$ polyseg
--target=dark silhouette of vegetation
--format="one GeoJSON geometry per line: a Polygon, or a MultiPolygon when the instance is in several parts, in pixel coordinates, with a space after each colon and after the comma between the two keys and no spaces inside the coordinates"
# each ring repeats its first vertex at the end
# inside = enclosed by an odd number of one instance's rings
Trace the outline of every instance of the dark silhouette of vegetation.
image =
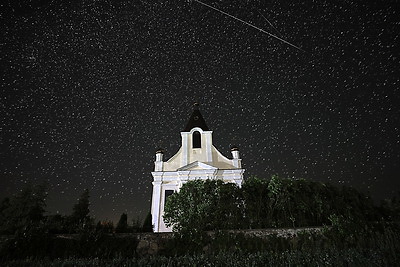
{"type": "Polygon", "coordinates": [[[132,224],[130,226],[128,223],[128,218],[126,213],[123,213],[120,218],[118,223],[115,229],[115,233],[136,233],[145,232],[145,230],[142,225],[142,223],[139,217],[135,219],[132,220],[132,224]]]}
{"type": "MultiPolygon", "coordinates": [[[[180,236],[182,242],[189,240],[201,243],[204,236],[202,231],[224,229],[233,229],[241,225],[241,220],[243,217],[243,202],[239,195],[240,191],[236,185],[229,183],[225,183],[219,180],[211,180],[203,181],[198,180],[188,182],[181,188],[179,193],[175,193],[168,198],[165,208],[164,219],[169,226],[174,226],[175,233],[180,236]]],[[[189,242],[187,245],[190,246],[189,242]]]]}
{"type": "MultiPolygon", "coordinates": [[[[374,251],[361,251],[354,249],[348,249],[342,251],[334,250],[312,251],[286,250],[282,252],[270,251],[261,251],[253,253],[249,253],[242,251],[220,251],[219,253],[185,254],[172,256],[162,255],[140,258],[142,257],[118,257],[111,259],[98,258],[94,257],[90,258],[58,258],[53,260],[45,259],[33,259],[29,261],[29,266],[102,266],[106,267],[111,266],[172,266],[176,267],[199,266],[216,266],[221,267],[228,266],[233,267],[252,266],[256,267],[273,266],[335,266],[339,267],[358,266],[362,267],[367,266],[398,266],[397,262],[393,262],[389,261],[374,251]]],[[[24,260],[11,261],[12,266],[28,266],[28,262],[24,260]]]]}
{"type": "MultiPolygon", "coordinates": [[[[400,207],[398,197],[383,201],[379,207],[375,207],[369,197],[349,187],[340,188],[311,181],[283,179],[275,176],[267,180],[254,177],[247,180],[241,188],[218,181],[194,181],[186,183],[179,192],[168,198],[165,216],[170,224],[175,226],[176,236],[172,239],[155,239],[162,242],[156,257],[141,258],[139,252],[143,247],[138,245],[140,235],[126,234],[115,234],[113,223],[109,221],[94,223],[94,219],[89,216],[89,193],[86,189],[73,207],[73,212],[70,216],[58,215],[45,215],[47,191],[45,186],[30,186],[13,196],[0,201],[0,232],[11,236],[2,236],[0,240],[0,265],[22,265],[26,264],[49,265],[62,259],[79,259],[78,262],[63,260],[71,265],[80,265],[83,257],[92,265],[168,265],[180,266],[195,265],[200,266],[206,264],[241,266],[249,265],[264,266],[266,262],[275,265],[311,265],[316,264],[337,266],[360,265],[395,266],[400,260],[400,228],[398,223],[400,207]],[[323,226],[319,232],[301,232],[294,236],[285,237],[272,234],[266,237],[254,235],[245,235],[243,231],[230,232],[225,229],[249,229],[279,227],[323,226]]],[[[151,216],[149,212],[142,225],[138,218],[129,226],[126,214],[122,214],[115,232],[131,232],[152,231],[151,216]]],[[[144,247],[154,247],[145,237],[144,247]]]]}
{"type": "Polygon", "coordinates": [[[144,232],[142,224],[142,222],[138,216],[137,218],[132,220],[132,226],[127,226],[131,229],[130,232],[135,233],[144,232]]]}
{"type": "Polygon", "coordinates": [[[87,189],[86,188],[79,198],[77,203],[73,206],[73,212],[71,216],[69,218],[71,226],[72,226],[71,231],[74,232],[81,230],[85,228],[89,228],[93,226],[93,223],[89,215],[90,212],[89,207],[90,204],[89,199],[89,190],[87,189]]]}
{"type": "Polygon", "coordinates": [[[50,235],[46,233],[44,228],[24,232],[24,234],[19,234],[12,238],[1,244],[0,251],[0,262],[15,259],[35,259],[45,258],[49,259],[64,258],[96,258],[109,259],[121,257],[134,257],[138,239],[134,236],[126,236],[116,237],[94,229],[90,230],[74,235],[60,236],[50,235]]]}
{"type": "Polygon", "coordinates": [[[143,232],[153,232],[152,217],[151,213],[149,211],[143,223],[142,228],[143,232]]]}
{"type": "MultiPolygon", "coordinates": [[[[5,198],[0,205],[0,229],[2,234],[14,235],[0,242],[0,261],[15,259],[35,258],[94,257],[108,258],[134,256],[137,243],[137,238],[133,236],[114,237],[110,235],[114,230],[113,223],[108,221],[100,222],[95,226],[94,219],[89,216],[89,191],[85,190],[80,197],[78,201],[73,207],[73,212],[70,216],[54,215],[44,216],[47,190],[44,185],[38,186],[29,186],[17,194],[10,198],[5,198]],[[57,236],[56,234],[69,234],[67,235],[57,236]]],[[[123,214],[118,226],[119,231],[128,230],[126,214],[123,214]]]]}
{"type": "Polygon", "coordinates": [[[127,233],[129,231],[128,226],[127,219],[127,215],[126,213],[122,213],[122,215],[121,215],[118,223],[115,229],[115,232],[118,233],[127,233]]]}
{"type": "MultiPolygon", "coordinates": [[[[387,200],[377,208],[369,197],[350,187],[339,188],[334,186],[302,179],[297,180],[285,179],[274,176],[270,179],[266,180],[253,177],[247,180],[241,188],[218,181],[191,181],[183,185],[179,192],[169,197],[166,204],[164,217],[168,225],[174,227],[175,237],[167,247],[171,249],[168,253],[178,255],[189,253],[203,253],[207,251],[219,252],[226,251],[241,253],[258,253],[267,251],[282,252],[293,251],[302,257],[306,254],[318,257],[322,255],[341,255],[352,251],[354,258],[358,257],[362,263],[376,260],[378,265],[395,265],[400,259],[400,245],[398,241],[400,237],[400,230],[398,222],[399,208],[397,199],[387,200]],[[324,230],[317,233],[308,232],[288,238],[272,235],[267,238],[263,238],[228,232],[229,229],[247,229],[300,227],[319,226],[324,230]],[[211,236],[205,231],[214,230],[216,235],[211,236]]],[[[352,261],[344,261],[340,265],[351,265],[352,261]]]]}
{"type": "Polygon", "coordinates": [[[388,221],[393,221],[400,222],[400,192],[398,192],[398,195],[393,197],[390,199],[386,199],[382,201],[379,210],[383,220],[388,221]]]}
{"type": "Polygon", "coordinates": [[[78,200],[78,203],[74,205],[73,210],[72,216],[70,216],[78,221],[82,221],[88,218],[88,214],[90,213],[89,206],[89,191],[90,190],[86,189],[85,190],[82,194],[78,200]]]}
{"type": "Polygon", "coordinates": [[[43,223],[46,204],[47,188],[45,184],[35,186],[29,185],[19,193],[10,198],[6,198],[2,201],[0,209],[0,232],[3,234],[14,234],[22,229],[35,227],[43,223]]]}
{"type": "Polygon", "coordinates": [[[240,189],[236,185],[216,180],[197,181],[190,181],[181,188],[179,193],[174,193],[166,202],[164,218],[168,226],[173,226],[174,231],[180,234],[211,230],[234,229],[245,229],[316,226],[331,225],[339,218],[344,218],[355,223],[364,223],[378,220],[383,216],[373,204],[371,198],[350,187],[338,188],[334,186],[302,179],[283,179],[277,176],[273,176],[268,180],[253,177],[247,180],[240,189]]]}
{"type": "Polygon", "coordinates": [[[96,229],[98,232],[105,233],[113,233],[114,231],[114,225],[112,221],[98,221],[97,226],[96,224],[96,229]]]}

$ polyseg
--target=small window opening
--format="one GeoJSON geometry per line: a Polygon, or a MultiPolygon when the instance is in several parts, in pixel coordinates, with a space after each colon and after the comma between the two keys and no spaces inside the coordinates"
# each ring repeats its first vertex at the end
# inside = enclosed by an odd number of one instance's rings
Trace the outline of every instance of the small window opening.
{"type": "Polygon", "coordinates": [[[166,202],[167,198],[173,194],[174,192],[174,190],[165,190],[165,194],[164,203],[166,202]]]}
{"type": "Polygon", "coordinates": [[[193,148],[201,148],[201,136],[200,132],[196,131],[194,132],[193,133],[193,137],[192,135],[193,141],[193,148]]]}

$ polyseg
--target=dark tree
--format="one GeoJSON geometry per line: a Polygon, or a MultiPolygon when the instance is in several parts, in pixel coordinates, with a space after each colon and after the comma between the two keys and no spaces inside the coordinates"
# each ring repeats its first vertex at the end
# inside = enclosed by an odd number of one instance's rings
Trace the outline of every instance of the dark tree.
{"type": "Polygon", "coordinates": [[[77,204],[74,205],[73,209],[72,218],[73,218],[77,221],[82,221],[88,218],[88,215],[90,211],[89,208],[89,191],[90,190],[86,189],[85,190],[80,197],[77,204]]]}
{"type": "Polygon", "coordinates": [[[400,191],[399,191],[397,196],[395,196],[390,199],[386,199],[382,201],[381,200],[381,205],[377,209],[379,213],[378,219],[388,221],[394,221],[399,222],[400,220],[400,191]]]}
{"type": "Polygon", "coordinates": [[[208,180],[204,181],[197,180],[190,181],[183,185],[179,192],[172,195],[167,199],[164,216],[165,223],[169,226],[173,226],[174,232],[184,232],[190,235],[206,230],[229,229],[240,228],[243,216],[243,203],[239,189],[235,184],[229,183],[225,183],[220,180],[208,180]]]}
{"type": "Polygon", "coordinates": [[[46,208],[47,187],[45,184],[33,186],[29,185],[19,193],[8,199],[4,199],[0,206],[1,230],[4,233],[15,233],[17,230],[38,225],[44,218],[45,206],[46,208]]]}
{"type": "Polygon", "coordinates": [[[135,233],[138,232],[143,232],[142,225],[142,223],[139,217],[135,218],[137,219],[132,219],[132,226],[130,231],[135,233]]]}
{"type": "Polygon", "coordinates": [[[270,216],[268,207],[269,203],[269,199],[267,194],[268,190],[268,181],[257,177],[251,177],[242,185],[242,192],[244,200],[246,204],[246,210],[245,208],[246,215],[244,220],[248,227],[253,229],[262,228],[266,226],[266,221],[270,219],[270,216]]]}
{"type": "Polygon", "coordinates": [[[153,232],[152,217],[151,213],[149,211],[143,223],[142,230],[144,232],[153,232]]]}
{"type": "Polygon", "coordinates": [[[122,215],[121,215],[118,223],[115,229],[116,233],[124,233],[128,232],[127,215],[126,213],[122,213],[122,215]]]}
{"type": "Polygon", "coordinates": [[[9,209],[10,205],[10,199],[7,197],[3,199],[0,205],[0,228],[7,219],[7,209],[9,209]]]}
{"type": "Polygon", "coordinates": [[[54,234],[59,234],[68,233],[67,217],[63,216],[59,214],[55,214],[57,215],[50,215],[46,217],[46,227],[49,233],[54,234]]]}
{"type": "Polygon", "coordinates": [[[86,189],[85,190],[81,195],[78,200],[78,204],[77,202],[73,207],[73,211],[72,214],[69,218],[69,231],[72,232],[85,231],[89,228],[94,227],[94,223],[91,219],[89,215],[90,212],[89,207],[90,204],[89,199],[89,191],[90,190],[86,189]]]}
{"type": "MultiPolygon", "coordinates": [[[[269,179],[249,178],[240,189],[233,184],[212,180],[202,181],[198,180],[189,182],[183,185],[179,193],[174,194],[168,198],[165,208],[164,219],[168,226],[173,226],[174,232],[189,234],[209,230],[252,228],[295,227],[332,225],[338,225],[344,229],[348,225],[361,225],[378,220],[378,209],[374,207],[373,203],[370,197],[350,187],[339,188],[334,186],[303,179],[284,179],[275,175],[269,179]]],[[[383,218],[399,218],[399,202],[395,200],[385,202],[380,209],[383,218]]]]}
{"type": "Polygon", "coordinates": [[[96,226],[96,231],[102,233],[113,233],[114,229],[114,226],[112,221],[98,221],[97,225],[96,226]]]}

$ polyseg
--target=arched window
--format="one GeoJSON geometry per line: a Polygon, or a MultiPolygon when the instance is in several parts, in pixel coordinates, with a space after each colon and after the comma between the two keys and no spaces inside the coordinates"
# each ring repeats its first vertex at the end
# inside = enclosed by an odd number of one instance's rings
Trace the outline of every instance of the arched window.
{"type": "Polygon", "coordinates": [[[192,146],[193,144],[193,148],[201,148],[201,136],[200,132],[196,131],[194,131],[192,137],[193,141],[192,146]]]}

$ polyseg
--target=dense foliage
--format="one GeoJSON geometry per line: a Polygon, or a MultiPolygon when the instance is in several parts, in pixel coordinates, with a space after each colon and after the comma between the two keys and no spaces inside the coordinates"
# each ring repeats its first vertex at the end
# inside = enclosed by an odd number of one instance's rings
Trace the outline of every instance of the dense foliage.
{"type": "Polygon", "coordinates": [[[164,218],[168,225],[174,225],[175,231],[180,232],[190,229],[203,230],[228,229],[233,228],[240,224],[240,220],[242,217],[243,203],[239,193],[239,189],[235,184],[225,183],[219,180],[208,180],[204,182],[200,181],[192,181],[187,183],[181,188],[180,192],[169,197],[166,204],[164,218]]]}
{"type": "Polygon", "coordinates": [[[76,236],[32,235],[20,236],[16,239],[10,239],[1,245],[0,254],[0,262],[2,266],[40,265],[49,266],[53,265],[96,266],[187,266],[259,266],[285,266],[289,265],[326,266],[395,266],[400,260],[400,231],[398,226],[387,224],[378,224],[374,226],[360,227],[357,230],[337,227],[327,228],[317,232],[300,232],[296,236],[286,237],[272,235],[261,237],[254,235],[247,235],[242,232],[217,231],[207,236],[197,247],[189,246],[179,238],[164,240],[163,248],[156,255],[143,257],[138,254],[138,241],[134,235],[124,235],[120,236],[108,235],[93,231],[82,233],[76,236]]]}
{"type": "Polygon", "coordinates": [[[85,190],[73,208],[73,212],[70,216],[54,215],[45,215],[45,202],[47,194],[45,186],[30,186],[13,196],[2,201],[0,207],[0,231],[7,236],[0,236],[0,262],[1,266],[16,265],[86,265],[181,266],[210,264],[214,266],[267,266],[297,265],[324,266],[364,266],[370,264],[378,266],[394,266],[400,262],[400,229],[398,223],[400,203],[397,198],[385,200],[380,207],[374,207],[369,198],[353,189],[345,187],[339,188],[310,181],[281,179],[275,176],[268,180],[252,177],[241,188],[219,181],[193,181],[186,184],[181,188],[180,192],[169,197],[166,206],[166,217],[169,223],[175,226],[176,235],[172,238],[159,238],[159,235],[149,235],[140,240],[140,235],[128,234],[115,234],[114,231],[131,233],[145,230],[151,231],[151,213],[147,217],[142,227],[138,220],[129,225],[126,214],[122,214],[116,230],[111,222],[99,222],[95,226],[94,219],[90,217],[89,203],[89,192],[85,190]],[[248,235],[246,231],[228,231],[223,229],[312,226],[325,225],[317,231],[308,232],[303,230],[296,235],[284,236],[270,234],[266,236],[248,235]],[[156,256],[143,257],[150,250],[157,246],[156,256]]]}
{"type": "Polygon", "coordinates": [[[179,192],[169,197],[166,204],[164,218],[167,224],[174,227],[174,231],[179,233],[196,231],[230,229],[250,229],[280,227],[297,227],[331,225],[340,220],[359,222],[367,222],[379,220],[384,216],[373,204],[372,200],[367,196],[350,187],[338,188],[334,186],[302,179],[283,179],[276,176],[268,180],[253,177],[247,180],[240,189],[236,185],[216,180],[199,181],[201,180],[190,181],[182,186],[179,192]]]}
{"type": "Polygon", "coordinates": [[[127,213],[123,213],[120,218],[115,229],[115,232],[120,233],[126,233],[128,230],[127,213]]]}
{"type": "Polygon", "coordinates": [[[150,212],[148,212],[147,216],[146,216],[141,230],[144,232],[153,232],[152,217],[150,212]]]}
{"type": "MultiPolygon", "coordinates": [[[[112,222],[106,221],[95,223],[94,218],[90,216],[89,190],[84,190],[76,203],[72,207],[72,215],[45,215],[47,191],[46,185],[28,186],[18,193],[8,198],[3,199],[0,204],[0,262],[4,259],[11,259],[37,257],[100,257],[112,257],[128,253],[131,256],[137,244],[136,237],[123,236],[116,239],[109,235],[115,231],[122,232],[141,232],[143,227],[138,219],[131,225],[127,224],[127,215],[122,213],[120,222],[115,230],[112,222]]],[[[149,231],[147,224],[145,229],[149,231]]]]}
{"type": "Polygon", "coordinates": [[[32,186],[28,186],[23,190],[15,195],[11,198],[5,198],[2,202],[0,208],[0,233],[5,234],[13,234],[27,227],[33,227],[38,225],[43,222],[46,204],[45,203],[47,195],[47,190],[46,185],[42,185],[32,186]]]}
{"type": "MultiPolygon", "coordinates": [[[[179,191],[168,198],[166,205],[164,218],[169,226],[173,226],[175,234],[174,244],[170,245],[176,254],[214,252],[228,251],[245,252],[253,255],[267,251],[280,252],[284,255],[290,251],[294,259],[288,259],[287,264],[335,265],[342,266],[350,265],[361,266],[373,262],[377,265],[396,265],[400,260],[400,243],[400,230],[397,219],[399,218],[399,201],[395,198],[385,201],[377,208],[369,197],[350,187],[337,187],[313,181],[284,179],[275,176],[267,180],[251,177],[240,187],[214,180],[201,181],[197,180],[186,183],[179,191]],[[278,237],[273,235],[267,238],[260,238],[241,235],[240,232],[227,232],[228,229],[248,229],[296,227],[321,226],[320,233],[306,233],[288,238],[278,237]],[[215,236],[211,237],[206,230],[214,230],[215,236]],[[315,264],[322,257],[327,261],[315,264]]],[[[281,257],[279,266],[286,260],[281,257]]]]}
{"type": "Polygon", "coordinates": [[[95,258],[110,259],[120,257],[131,257],[135,256],[135,250],[137,246],[137,238],[134,236],[115,236],[94,230],[89,230],[73,235],[51,235],[46,232],[44,228],[39,229],[31,229],[31,231],[25,231],[24,234],[19,234],[2,242],[0,248],[0,266],[3,261],[6,262],[17,259],[41,259],[45,258],[49,259],[66,258],[95,258]]]}
{"type": "Polygon", "coordinates": [[[353,249],[343,251],[329,250],[316,252],[286,251],[282,252],[264,251],[253,253],[234,252],[224,251],[219,253],[213,254],[178,255],[172,256],[155,256],[140,258],[126,258],[118,257],[114,259],[90,258],[83,259],[75,258],[59,259],[51,260],[47,259],[33,260],[20,260],[10,262],[10,266],[108,266],[138,266],[149,267],[172,266],[179,267],[196,266],[233,267],[254,266],[254,267],[277,266],[358,266],[362,267],[367,266],[391,266],[389,262],[382,258],[375,251],[363,252],[353,249]]]}

